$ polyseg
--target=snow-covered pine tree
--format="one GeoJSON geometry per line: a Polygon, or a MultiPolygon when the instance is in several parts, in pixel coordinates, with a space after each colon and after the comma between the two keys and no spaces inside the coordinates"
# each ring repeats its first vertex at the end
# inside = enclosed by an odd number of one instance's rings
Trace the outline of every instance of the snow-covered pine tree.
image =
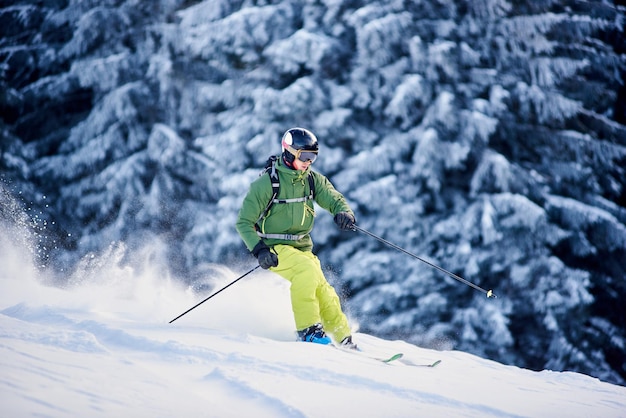
{"type": "Polygon", "coordinates": [[[129,260],[147,236],[164,238],[169,264],[187,280],[203,272],[203,262],[251,261],[232,227],[242,195],[268,155],[279,152],[278,137],[288,127],[304,124],[319,135],[323,147],[315,168],[329,175],[354,205],[360,225],[501,295],[496,302],[363,236],[338,233],[327,215],[317,217],[316,250],[345,287],[348,305],[365,330],[387,337],[398,336],[425,346],[464,349],[514,364],[580,371],[617,383],[624,383],[624,260],[624,119],[618,104],[624,101],[623,7],[606,2],[477,0],[407,1],[179,1],[33,2],[19,0],[0,7],[0,48],[2,140],[1,175],[54,224],[58,239],[52,259],[68,268],[93,250],[116,253],[125,248],[129,260]],[[111,247],[110,240],[123,240],[125,245],[111,247]]]}

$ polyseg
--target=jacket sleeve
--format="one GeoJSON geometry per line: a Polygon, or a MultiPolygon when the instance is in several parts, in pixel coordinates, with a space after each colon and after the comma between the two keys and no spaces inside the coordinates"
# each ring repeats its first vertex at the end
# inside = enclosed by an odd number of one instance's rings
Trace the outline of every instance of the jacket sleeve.
{"type": "Polygon", "coordinates": [[[255,225],[272,196],[272,188],[269,176],[263,175],[254,181],[251,185],[249,190],[244,199],[238,215],[237,221],[235,226],[246,247],[251,251],[261,240],[256,231],[255,225]]]}
{"type": "Polygon", "coordinates": [[[348,212],[354,216],[354,213],[350,207],[345,197],[338,191],[335,188],[332,184],[326,177],[319,173],[313,171],[316,190],[315,202],[322,208],[330,212],[333,216],[340,212],[348,212]]]}

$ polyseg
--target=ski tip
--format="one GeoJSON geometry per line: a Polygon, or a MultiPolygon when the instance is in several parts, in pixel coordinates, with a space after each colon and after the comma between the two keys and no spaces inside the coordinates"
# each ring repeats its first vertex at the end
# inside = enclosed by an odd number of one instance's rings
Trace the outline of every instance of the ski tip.
{"type": "Polygon", "coordinates": [[[393,361],[397,360],[403,357],[403,353],[397,353],[387,359],[383,360],[384,363],[389,363],[393,361]]]}
{"type": "Polygon", "coordinates": [[[428,366],[430,367],[434,367],[441,363],[442,361],[443,360],[438,360],[433,363],[428,366]]]}

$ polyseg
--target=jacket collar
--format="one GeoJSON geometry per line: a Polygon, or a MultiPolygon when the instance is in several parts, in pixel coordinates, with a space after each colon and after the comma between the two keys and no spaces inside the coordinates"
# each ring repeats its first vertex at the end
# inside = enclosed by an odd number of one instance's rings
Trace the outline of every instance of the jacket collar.
{"type": "Polygon", "coordinates": [[[294,182],[306,178],[312,169],[310,165],[305,171],[297,170],[293,169],[285,165],[284,161],[282,160],[282,156],[279,156],[277,169],[281,172],[287,174],[294,182]]]}

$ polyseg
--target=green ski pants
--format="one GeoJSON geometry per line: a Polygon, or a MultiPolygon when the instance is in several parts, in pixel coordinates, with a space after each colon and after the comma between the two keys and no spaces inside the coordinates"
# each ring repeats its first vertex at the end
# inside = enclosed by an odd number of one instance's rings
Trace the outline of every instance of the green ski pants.
{"type": "Polygon", "coordinates": [[[311,251],[302,251],[288,245],[275,245],[274,249],[278,256],[279,263],[277,267],[270,268],[270,270],[278,274],[290,282],[291,303],[297,330],[302,330],[320,322],[326,331],[336,342],[340,342],[351,333],[347,319],[341,308],[339,299],[335,290],[327,281],[324,275],[318,258],[311,251]]]}

